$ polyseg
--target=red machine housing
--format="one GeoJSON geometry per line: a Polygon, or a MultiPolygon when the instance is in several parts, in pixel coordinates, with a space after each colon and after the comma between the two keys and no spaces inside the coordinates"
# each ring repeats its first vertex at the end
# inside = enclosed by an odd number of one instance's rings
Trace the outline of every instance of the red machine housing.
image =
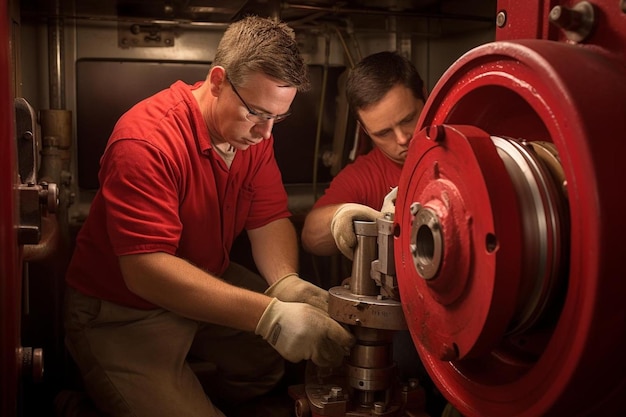
{"type": "MultiPolygon", "coordinates": [[[[0,303],[2,310],[0,317],[0,346],[2,346],[0,386],[2,385],[0,407],[0,415],[7,416],[14,415],[17,408],[18,387],[16,383],[18,379],[19,366],[17,353],[20,345],[20,324],[21,279],[19,258],[20,252],[16,244],[17,237],[14,225],[16,221],[16,204],[13,192],[13,187],[16,182],[16,153],[14,144],[13,113],[10,108],[3,107],[0,117],[0,140],[7,142],[0,154],[0,191],[3,195],[0,199],[0,247],[2,251],[0,258],[0,270],[2,274],[0,286],[0,303]],[[12,354],[4,355],[5,351],[12,354]]],[[[13,95],[11,86],[9,39],[9,25],[3,24],[8,21],[6,5],[3,1],[0,7],[0,19],[3,23],[0,27],[0,99],[4,103],[11,103],[13,95]]]]}
{"type": "Polygon", "coordinates": [[[399,187],[395,221],[395,253],[399,288],[406,320],[423,363],[442,393],[465,416],[576,416],[625,415],[624,397],[626,389],[626,286],[621,258],[626,227],[623,186],[626,120],[626,1],[598,0],[587,2],[568,1],[498,2],[497,41],[469,51],[450,67],[433,89],[416,129],[399,187]]]}

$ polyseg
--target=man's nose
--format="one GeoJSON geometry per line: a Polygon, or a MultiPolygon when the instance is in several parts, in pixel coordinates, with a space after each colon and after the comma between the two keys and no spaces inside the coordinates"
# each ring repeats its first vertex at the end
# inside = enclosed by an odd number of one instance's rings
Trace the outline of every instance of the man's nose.
{"type": "Polygon", "coordinates": [[[260,134],[263,139],[269,139],[269,136],[270,138],[274,123],[275,122],[271,119],[266,122],[261,124],[257,124],[253,127],[253,131],[254,131],[259,134],[260,134]]]}
{"type": "Polygon", "coordinates": [[[396,142],[400,145],[407,145],[410,141],[412,137],[413,132],[404,131],[400,128],[396,128],[394,134],[395,132],[396,142]]]}

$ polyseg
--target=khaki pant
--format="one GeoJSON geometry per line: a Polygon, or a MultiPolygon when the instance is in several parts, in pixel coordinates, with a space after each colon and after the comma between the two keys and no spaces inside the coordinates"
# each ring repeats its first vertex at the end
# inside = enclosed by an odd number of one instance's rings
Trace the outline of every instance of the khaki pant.
{"type": "MultiPolygon", "coordinates": [[[[84,295],[68,287],[66,294],[66,346],[78,366],[87,392],[104,415],[145,417],[172,416],[224,417],[223,413],[214,405],[242,402],[266,393],[274,387],[284,373],[284,361],[273,348],[261,338],[251,333],[191,320],[162,309],[148,310],[133,309],[84,295]],[[210,363],[211,377],[204,384],[206,392],[187,361],[191,356],[205,363],[210,363]]],[[[231,265],[222,278],[236,285],[261,292],[268,286],[261,277],[236,264],[231,265]]]]}

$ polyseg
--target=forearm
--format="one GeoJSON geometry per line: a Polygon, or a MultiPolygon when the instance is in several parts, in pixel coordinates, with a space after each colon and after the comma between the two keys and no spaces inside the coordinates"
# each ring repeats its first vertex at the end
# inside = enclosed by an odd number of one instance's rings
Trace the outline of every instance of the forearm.
{"type": "Polygon", "coordinates": [[[286,275],[298,271],[298,244],[297,237],[294,226],[289,219],[283,218],[272,222],[262,227],[248,231],[253,257],[258,270],[270,285],[286,275]]]}
{"type": "Polygon", "coordinates": [[[330,205],[313,209],[306,217],[302,233],[302,243],[303,247],[306,251],[319,256],[327,256],[340,253],[333,238],[330,225],[334,214],[340,205],[330,205]]]}
{"type": "Polygon", "coordinates": [[[191,319],[218,324],[243,330],[253,331],[271,298],[259,293],[233,286],[210,274],[175,256],[163,253],[151,253],[149,254],[128,255],[120,257],[120,264],[126,284],[132,292],[160,307],[191,319]]]}

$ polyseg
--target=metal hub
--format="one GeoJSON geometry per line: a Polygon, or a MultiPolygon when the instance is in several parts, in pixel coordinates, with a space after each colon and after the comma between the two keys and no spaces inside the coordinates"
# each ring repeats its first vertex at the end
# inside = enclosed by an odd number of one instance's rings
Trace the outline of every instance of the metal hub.
{"type": "Polygon", "coordinates": [[[441,392],[465,416],[622,415],[625,380],[623,352],[624,281],[618,278],[623,267],[619,252],[626,233],[621,199],[615,190],[622,189],[623,167],[618,156],[626,152],[626,142],[616,140],[614,132],[626,129],[625,121],[618,109],[623,108],[626,95],[623,72],[598,52],[555,42],[529,40],[488,44],[472,50],[456,62],[435,86],[420,118],[399,183],[395,217],[395,250],[398,285],[407,324],[423,363],[441,392]],[[584,67],[571,64],[585,61],[584,67]]]}

